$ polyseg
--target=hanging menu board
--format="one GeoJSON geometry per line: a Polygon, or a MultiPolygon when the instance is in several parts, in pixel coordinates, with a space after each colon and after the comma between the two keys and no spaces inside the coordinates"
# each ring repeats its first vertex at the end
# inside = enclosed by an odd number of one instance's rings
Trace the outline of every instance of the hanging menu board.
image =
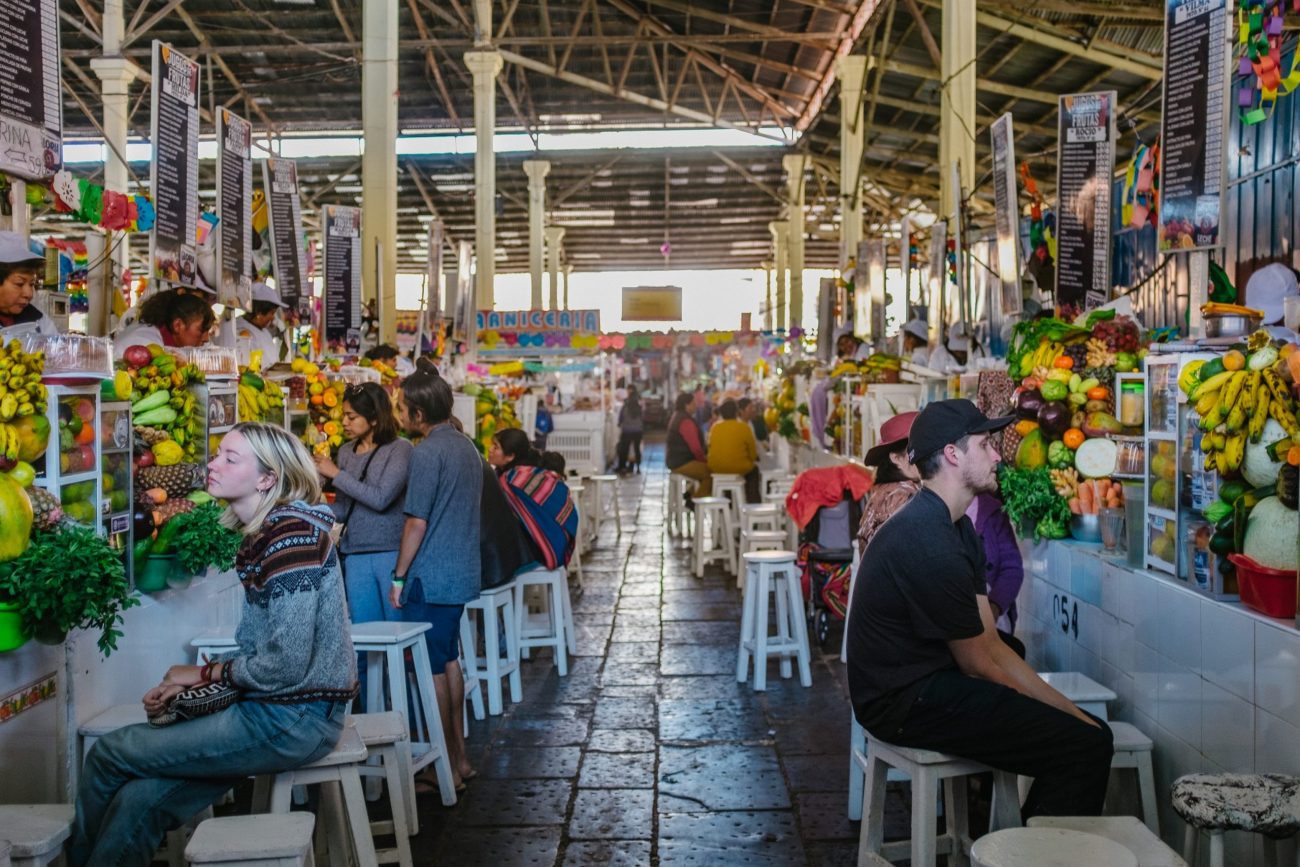
{"type": "Polygon", "coordinates": [[[1001,307],[1003,315],[1014,315],[1021,313],[1022,305],[1019,281],[1020,268],[1019,255],[1019,211],[1012,117],[1011,113],[1006,113],[991,124],[990,133],[992,150],[997,248],[997,272],[1001,288],[1001,307]]]}
{"type": "Polygon", "coordinates": [[[252,246],[252,170],[251,149],[252,127],[248,121],[223,108],[218,111],[216,133],[218,146],[217,181],[218,236],[216,242],[220,266],[219,300],[222,304],[248,310],[251,306],[252,246]]]}
{"type": "Polygon", "coordinates": [[[926,294],[930,321],[941,325],[945,320],[944,303],[948,278],[947,263],[947,223],[937,220],[930,228],[928,274],[928,290],[926,294]]]}
{"type": "Polygon", "coordinates": [[[1110,286],[1111,196],[1114,161],[1116,95],[1113,91],[1062,96],[1059,101],[1057,186],[1058,194],[1057,227],[1056,302],[1090,310],[1108,302],[1110,286]]]}
{"type": "Polygon", "coordinates": [[[1161,252],[1219,247],[1224,185],[1225,139],[1228,120],[1227,100],[1230,10],[1225,0],[1166,0],[1164,89],[1162,119],[1159,219],[1161,252]]]}
{"type": "Polygon", "coordinates": [[[151,137],[153,148],[150,181],[156,215],[151,240],[152,273],[156,280],[193,287],[196,279],[196,235],[198,212],[199,65],[170,46],[155,40],[152,48],[151,137]]]}
{"type": "Polygon", "coordinates": [[[361,293],[361,210],[355,207],[330,205],[324,208],[323,216],[324,244],[324,334],[327,345],[345,347],[350,354],[360,349],[362,312],[361,293]]]}
{"type": "Polygon", "coordinates": [[[263,181],[268,209],[269,234],[271,239],[273,270],[282,302],[294,309],[300,308],[300,299],[305,295],[302,240],[303,236],[302,219],[295,161],[278,158],[269,158],[263,161],[263,181]]]}
{"type": "Polygon", "coordinates": [[[31,179],[44,179],[58,171],[62,163],[62,107],[60,87],[60,39],[58,23],[58,0],[0,0],[0,170],[31,179]]]}

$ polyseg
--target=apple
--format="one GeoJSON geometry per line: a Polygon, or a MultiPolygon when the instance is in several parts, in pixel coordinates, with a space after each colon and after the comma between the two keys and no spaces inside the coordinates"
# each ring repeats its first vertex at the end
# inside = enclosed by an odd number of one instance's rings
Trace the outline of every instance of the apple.
{"type": "Polygon", "coordinates": [[[151,450],[145,450],[140,454],[136,460],[136,466],[141,468],[153,466],[155,463],[155,457],[151,450]]]}
{"type": "Polygon", "coordinates": [[[140,368],[149,365],[152,360],[152,356],[147,347],[140,345],[132,345],[124,351],[123,358],[130,367],[135,368],[140,368]]]}

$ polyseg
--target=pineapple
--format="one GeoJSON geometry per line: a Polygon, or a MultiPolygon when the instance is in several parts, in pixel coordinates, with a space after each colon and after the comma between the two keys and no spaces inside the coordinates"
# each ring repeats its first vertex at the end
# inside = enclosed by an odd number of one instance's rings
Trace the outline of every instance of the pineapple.
{"type": "Polygon", "coordinates": [[[40,487],[31,487],[26,490],[33,509],[33,528],[37,530],[52,530],[59,522],[63,516],[61,505],[57,496],[48,490],[40,487]]]}
{"type": "Polygon", "coordinates": [[[203,486],[204,480],[201,467],[196,464],[180,463],[169,466],[153,466],[140,468],[137,472],[136,489],[142,491],[154,488],[161,488],[166,492],[169,498],[178,499],[203,486]]]}
{"type": "Polygon", "coordinates": [[[195,504],[187,499],[171,499],[155,508],[153,514],[156,526],[161,527],[169,520],[179,514],[190,512],[195,508],[195,504]]]}
{"type": "Polygon", "coordinates": [[[1009,425],[1001,431],[1002,439],[1000,449],[1002,461],[1005,465],[1014,467],[1016,454],[1023,438],[1015,429],[1015,425],[1009,425]]]}

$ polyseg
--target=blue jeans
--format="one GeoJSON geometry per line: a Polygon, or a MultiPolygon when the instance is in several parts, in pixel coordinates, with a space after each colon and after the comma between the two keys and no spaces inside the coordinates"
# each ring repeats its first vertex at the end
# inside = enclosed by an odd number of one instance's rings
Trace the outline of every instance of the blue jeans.
{"type": "Polygon", "coordinates": [[[391,578],[397,562],[398,551],[374,552],[345,554],[342,564],[351,623],[360,623],[380,621],[402,621],[401,613],[392,607],[389,601],[391,578]]]}
{"type": "Polygon", "coordinates": [[[125,727],[100,738],[87,756],[77,796],[75,817],[67,852],[70,867],[147,867],[165,832],[180,826],[244,778],[296,768],[328,754],[342,732],[346,704],[339,702],[280,704],[245,701],[214,714],[160,728],[142,724],[125,727]]]}

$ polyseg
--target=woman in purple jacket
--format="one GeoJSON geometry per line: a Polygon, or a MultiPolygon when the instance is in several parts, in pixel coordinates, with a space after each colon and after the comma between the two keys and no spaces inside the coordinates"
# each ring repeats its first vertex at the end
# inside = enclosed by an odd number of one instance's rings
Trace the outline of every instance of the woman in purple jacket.
{"type": "Polygon", "coordinates": [[[988,598],[1000,637],[1024,659],[1025,651],[1023,643],[1012,635],[1017,619],[1016,599],[1024,579],[1023,561],[1013,529],[999,499],[989,493],[981,493],[973,501],[967,512],[983,542],[986,559],[988,598]]]}

